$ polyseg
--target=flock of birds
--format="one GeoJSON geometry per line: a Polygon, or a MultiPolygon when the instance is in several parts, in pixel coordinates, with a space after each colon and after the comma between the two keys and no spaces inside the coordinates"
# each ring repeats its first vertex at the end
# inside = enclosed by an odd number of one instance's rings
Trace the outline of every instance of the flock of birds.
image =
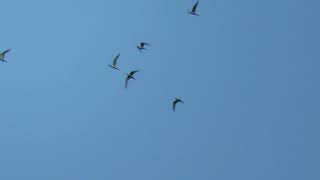
{"type": "MultiPolygon", "coordinates": [[[[125,89],[126,87],[127,89],[129,80],[131,79],[135,80],[134,74],[140,71],[136,70],[133,70],[135,71],[130,71],[130,72],[126,74],[125,83],[125,89]]],[[[197,9],[199,2],[198,0],[193,6],[191,11],[189,10],[188,9],[188,13],[195,16],[199,16],[197,13],[197,9]]],[[[108,65],[113,69],[118,70],[120,70],[117,66],[117,62],[120,56],[120,53],[113,59],[112,64],[108,65]]],[[[151,45],[145,42],[141,42],[138,46],[136,46],[139,51],[141,52],[148,49],[145,48],[145,46],[149,46],[151,45]]],[[[177,97],[173,99],[172,106],[173,111],[175,111],[177,103],[185,103],[179,98],[177,97]]],[[[5,55],[12,49],[8,49],[0,53],[0,61],[7,62],[5,59],[5,55]]]]}

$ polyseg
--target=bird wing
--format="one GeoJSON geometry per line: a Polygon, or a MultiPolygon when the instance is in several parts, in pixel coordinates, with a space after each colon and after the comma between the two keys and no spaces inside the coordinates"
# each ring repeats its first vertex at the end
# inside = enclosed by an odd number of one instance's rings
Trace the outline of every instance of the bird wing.
{"type": "Polygon", "coordinates": [[[129,76],[127,76],[125,80],[125,88],[127,88],[128,82],[129,80],[129,76]]]}
{"type": "Polygon", "coordinates": [[[131,76],[133,76],[136,72],[140,72],[137,70],[133,71],[132,71],[128,74],[131,76]]]}
{"type": "Polygon", "coordinates": [[[175,111],[176,104],[180,102],[181,103],[185,103],[180,99],[175,99],[173,103],[173,111],[175,111]]]}
{"type": "Polygon", "coordinates": [[[173,102],[173,111],[175,111],[176,104],[179,102],[176,100],[173,102]]]}
{"type": "Polygon", "coordinates": [[[113,66],[116,66],[118,58],[119,58],[120,54],[120,52],[113,60],[113,66]]]}
{"type": "Polygon", "coordinates": [[[192,12],[195,13],[198,5],[199,3],[199,1],[197,1],[194,5],[192,9],[192,12]]]}
{"type": "Polygon", "coordinates": [[[4,55],[10,51],[12,49],[9,49],[5,50],[2,54],[4,55]]]}

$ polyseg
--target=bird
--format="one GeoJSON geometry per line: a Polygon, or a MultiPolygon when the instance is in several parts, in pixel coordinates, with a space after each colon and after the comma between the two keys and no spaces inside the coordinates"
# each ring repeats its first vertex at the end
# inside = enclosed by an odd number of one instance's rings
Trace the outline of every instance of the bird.
{"type": "Polygon", "coordinates": [[[176,104],[180,102],[180,103],[184,103],[181,99],[176,97],[173,102],[173,112],[174,110],[175,112],[176,104]]]}
{"type": "Polygon", "coordinates": [[[4,62],[8,62],[4,59],[6,54],[7,53],[12,49],[8,49],[6,50],[1,53],[0,54],[0,60],[4,62]]]}
{"type": "Polygon", "coordinates": [[[117,61],[120,55],[120,52],[113,60],[112,65],[109,64],[109,68],[110,67],[114,69],[118,70],[120,69],[116,67],[117,61]]]}
{"type": "Polygon", "coordinates": [[[125,87],[126,89],[128,85],[128,81],[131,79],[135,79],[134,80],[136,79],[132,76],[136,73],[140,71],[136,70],[134,71],[132,71],[127,74],[125,81],[125,87]]]}
{"type": "Polygon", "coordinates": [[[199,16],[196,12],[198,4],[199,4],[199,1],[197,1],[193,6],[192,11],[187,11],[192,15],[199,16]]]}
{"type": "Polygon", "coordinates": [[[149,46],[151,45],[145,42],[141,42],[140,45],[136,46],[141,53],[143,49],[144,50],[148,50],[144,47],[146,46],[144,45],[149,46]]]}

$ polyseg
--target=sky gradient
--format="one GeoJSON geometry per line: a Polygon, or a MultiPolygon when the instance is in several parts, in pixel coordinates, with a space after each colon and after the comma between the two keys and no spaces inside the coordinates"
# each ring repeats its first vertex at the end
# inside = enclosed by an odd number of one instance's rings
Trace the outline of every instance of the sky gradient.
{"type": "Polygon", "coordinates": [[[3,0],[1,4],[1,38],[0,49],[13,48],[6,56],[8,63],[0,63],[1,89],[0,99],[0,179],[11,180],[129,180],[214,180],[285,180],[316,180],[320,179],[319,109],[320,91],[319,52],[319,1],[285,0],[258,1],[254,0],[201,0],[198,9],[199,17],[187,15],[187,11],[194,4],[195,0],[57,0],[53,1],[33,0],[3,0]],[[137,69],[141,71],[135,75],[136,80],[130,80],[128,89],[124,88],[125,73],[137,69]],[[151,44],[148,51],[140,53],[135,46],[142,40],[151,44]],[[108,65],[118,53],[122,53],[117,63],[121,71],[112,70],[108,65]],[[181,97],[186,103],[177,105],[176,112],[172,112],[172,101],[175,96],[181,97]]]}

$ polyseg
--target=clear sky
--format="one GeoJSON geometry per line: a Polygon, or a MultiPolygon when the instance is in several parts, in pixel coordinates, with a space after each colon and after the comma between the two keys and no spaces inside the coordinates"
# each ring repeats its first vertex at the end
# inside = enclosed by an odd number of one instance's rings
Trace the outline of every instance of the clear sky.
{"type": "Polygon", "coordinates": [[[319,82],[320,2],[315,0],[270,0],[266,1],[248,0],[201,0],[198,9],[200,17],[191,16],[186,13],[196,1],[192,0],[57,0],[2,0],[1,5],[0,49],[13,48],[6,56],[8,63],[0,63],[0,179],[9,180],[156,180],[285,180],[320,180],[319,112],[320,88],[319,82]],[[136,80],[130,80],[128,89],[124,88],[125,73],[137,69],[142,70],[135,75],[136,80]],[[121,53],[118,64],[121,71],[112,70],[108,65],[117,53],[121,53]],[[148,51],[140,54],[136,46],[142,40],[151,44],[148,51]],[[171,108],[172,99],[180,96],[186,103],[178,104],[175,114],[171,108]]]}

